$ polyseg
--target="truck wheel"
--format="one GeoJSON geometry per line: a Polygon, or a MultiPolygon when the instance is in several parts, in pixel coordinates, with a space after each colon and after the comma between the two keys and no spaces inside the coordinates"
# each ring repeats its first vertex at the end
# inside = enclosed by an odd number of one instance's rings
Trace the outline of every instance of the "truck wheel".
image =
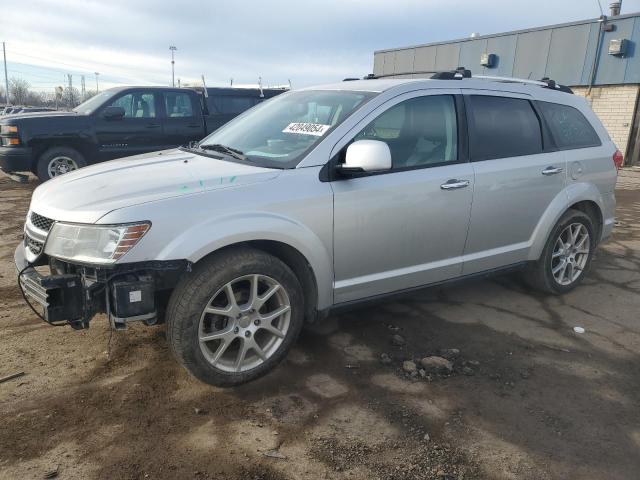
{"type": "Polygon", "coordinates": [[[555,226],[550,235],[540,258],[527,273],[526,280],[535,288],[544,292],[555,294],[562,294],[573,290],[583,279],[590,266],[596,244],[595,231],[591,217],[581,211],[570,209],[562,216],[555,226]]]}
{"type": "Polygon", "coordinates": [[[37,175],[40,181],[44,182],[50,179],[69,172],[86,166],[86,162],[83,155],[73,148],[67,147],[54,147],[45,151],[39,158],[37,164],[37,175]]]}
{"type": "Polygon", "coordinates": [[[243,248],[217,254],[196,265],[193,271],[184,278],[172,293],[167,310],[167,335],[170,346],[178,360],[190,373],[203,382],[218,386],[234,386],[256,379],[273,369],[286,355],[298,336],[303,324],[304,300],[300,283],[289,267],[277,258],[258,250],[243,248]]]}

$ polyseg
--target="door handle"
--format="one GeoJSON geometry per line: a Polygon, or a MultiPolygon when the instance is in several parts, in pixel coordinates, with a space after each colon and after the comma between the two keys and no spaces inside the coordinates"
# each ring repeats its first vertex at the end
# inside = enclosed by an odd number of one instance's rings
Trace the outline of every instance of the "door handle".
{"type": "Polygon", "coordinates": [[[159,128],[160,126],[160,124],[148,124],[144,127],[151,129],[152,128],[159,128]]]}
{"type": "Polygon", "coordinates": [[[199,124],[190,124],[186,126],[189,128],[202,128],[203,126],[199,124]]]}
{"type": "Polygon", "coordinates": [[[442,184],[441,184],[440,188],[444,190],[448,190],[464,188],[470,185],[470,181],[468,180],[451,179],[446,182],[442,184]]]}
{"type": "Polygon", "coordinates": [[[542,171],[542,174],[547,176],[557,174],[563,172],[563,168],[559,167],[557,167],[549,166],[542,171]]]}

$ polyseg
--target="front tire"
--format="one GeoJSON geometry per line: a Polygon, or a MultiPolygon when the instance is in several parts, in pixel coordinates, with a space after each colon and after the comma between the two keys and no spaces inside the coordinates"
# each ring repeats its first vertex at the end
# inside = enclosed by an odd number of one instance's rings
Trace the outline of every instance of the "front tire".
{"type": "Polygon", "coordinates": [[[304,320],[304,300],[300,283],[289,267],[277,258],[258,250],[242,248],[216,254],[195,266],[194,271],[184,278],[172,293],[167,310],[167,334],[169,343],[177,359],[190,373],[203,382],[218,386],[234,386],[256,379],[273,369],[285,356],[299,335],[304,320]]]}
{"type": "Polygon", "coordinates": [[[545,247],[539,260],[534,263],[527,275],[528,282],[537,289],[547,293],[558,294],[567,293],[579,285],[590,267],[594,251],[597,243],[593,221],[590,216],[581,211],[571,209],[566,212],[557,223],[549,236],[545,247]]]}
{"type": "Polygon", "coordinates": [[[38,159],[36,171],[39,179],[43,182],[64,174],[86,166],[86,161],[83,155],[75,149],[68,147],[54,147],[45,151],[38,159]]]}

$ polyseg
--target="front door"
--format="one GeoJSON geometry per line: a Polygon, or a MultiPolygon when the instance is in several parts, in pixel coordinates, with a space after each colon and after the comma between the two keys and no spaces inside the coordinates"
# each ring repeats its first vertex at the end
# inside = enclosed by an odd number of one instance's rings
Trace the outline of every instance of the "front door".
{"type": "Polygon", "coordinates": [[[391,149],[393,169],[385,173],[364,175],[356,178],[338,179],[332,182],[334,194],[334,303],[341,303],[411,288],[456,277],[461,274],[463,252],[466,238],[473,192],[473,170],[458,139],[459,117],[456,106],[461,100],[457,90],[435,94],[413,92],[391,101],[361,123],[364,127],[354,135],[353,140],[370,139],[385,141],[391,149]]]}
{"type": "Polygon", "coordinates": [[[528,96],[514,94],[507,97],[494,92],[477,92],[466,97],[470,136],[470,155],[475,175],[475,186],[469,233],[465,254],[464,275],[520,263],[527,260],[537,226],[550,205],[561,193],[566,183],[566,165],[564,152],[551,150],[544,142],[542,123],[528,96]]]}
{"type": "Polygon", "coordinates": [[[146,91],[128,91],[113,100],[109,106],[123,107],[125,113],[124,117],[115,119],[106,119],[102,117],[101,112],[97,112],[96,125],[96,134],[101,160],[105,160],[123,157],[160,150],[167,147],[163,137],[163,132],[158,110],[158,95],[154,92],[146,91]]]}

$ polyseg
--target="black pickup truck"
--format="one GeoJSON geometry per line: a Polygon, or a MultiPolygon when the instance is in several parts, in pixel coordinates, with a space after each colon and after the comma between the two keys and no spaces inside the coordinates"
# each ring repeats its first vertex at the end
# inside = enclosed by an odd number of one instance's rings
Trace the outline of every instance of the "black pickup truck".
{"type": "Polygon", "coordinates": [[[242,112],[262,101],[284,92],[284,89],[214,88],[203,89],[154,87],[120,87],[103,91],[69,112],[38,112],[0,117],[0,169],[6,173],[33,172],[43,181],[87,165],[107,160],[170,148],[201,139],[242,112]]]}

